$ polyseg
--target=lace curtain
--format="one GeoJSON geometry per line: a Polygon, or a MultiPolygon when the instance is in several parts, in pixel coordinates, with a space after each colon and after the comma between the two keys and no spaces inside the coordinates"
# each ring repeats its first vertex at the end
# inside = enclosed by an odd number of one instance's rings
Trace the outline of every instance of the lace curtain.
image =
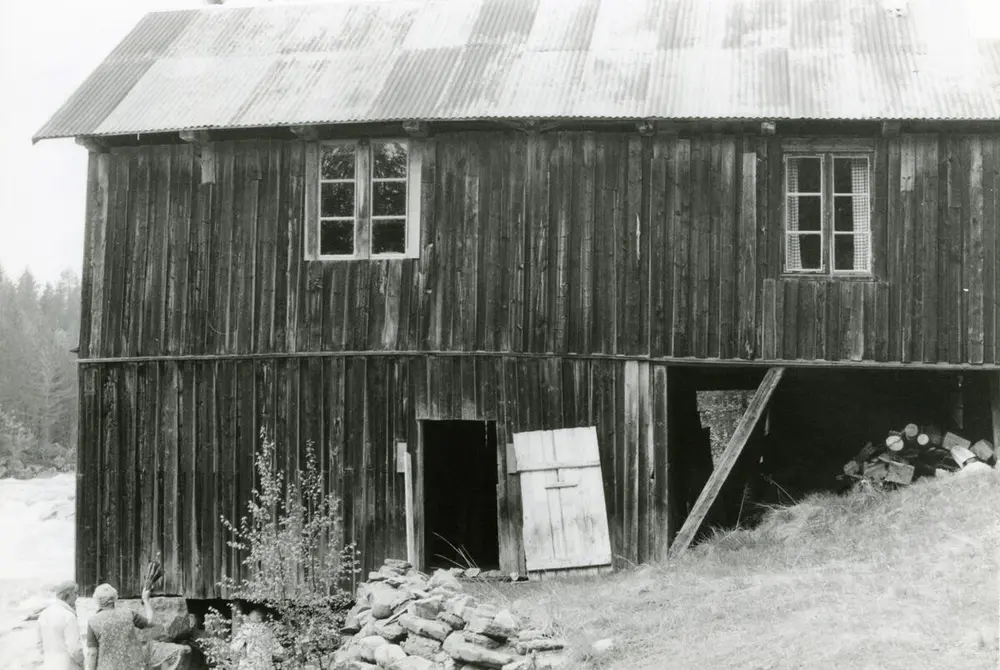
{"type": "MultiPolygon", "coordinates": [[[[815,158],[793,158],[786,162],[787,175],[786,220],[786,266],[788,271],[821,270],[825,265],[826,248],[824,230],[826,226],[833,226],[834,222],[822,223],[822,199],[816,188],[816,195],[793,195],[803,190],[800,168],[805,161],[820,162],[815,158]],[[803,265],[803,248],[805,244],[812,245],[806,256],[807,263],[803,265]]],[[[853,241],[853,265],[849,267],[836,267],[834,270],[869,271],[871,255],[869,175],[869,162],[863,158],[837,159],[848,160],[850,166],[852,229],[848,231],[837,231],[832,236],[833,240],[850,236],[853,241]]],[[[825,183],[822,173],[826,170],[820,169],[820,182],[825,183]]],[[[849,194],[840,193],[838,198],[849,194]]]]}

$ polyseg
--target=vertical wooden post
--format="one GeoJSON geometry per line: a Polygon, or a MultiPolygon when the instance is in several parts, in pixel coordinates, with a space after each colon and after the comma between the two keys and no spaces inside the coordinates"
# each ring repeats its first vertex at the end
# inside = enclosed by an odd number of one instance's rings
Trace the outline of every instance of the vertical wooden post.
{"type": "Polygon", "coordinates": [[[990,401],[992,420],[993,443],[995,448],[1000,448],[1000,372],[992,372],[989,377],[990,393],[990,401]]]}
{"type": "Polygon", "coordinates": [[[410,485],[409,489],[413,498],[410,515],[413,521],[415,567],[421,570],[425,570],[427,553],[426,542],[426,524],[424,498],[424,460],[424,421],[417,420],[417,443],[409,461],[410,477],[410,485]]]}
{"type": "Polygon", "coordinates": [[[670,460],[672,447],[672,424],[675,420],[670,405],[670,395],[675,384],[671,370],[668,366],[661,365],[653,367],[650,403],[653,428],[654,449],[653,460],[651,464],[654,484],[653,499],[653,508],[648,512],[651,516],[653,529],[652,534],[654,538],[653,557],[659,561],[668,557],[669,544],[677,529],[675,522],[677,517],[671,499],[673,492],[670,480],[673,475],[670,460]]]}
{"type": "Polygon", "coordinates": [[[407,557],[407,561],[416,567],[416,543],[413,488],[413,473],[411,457],[406,443],[398,441],[396,458],[397,472],[404,474],[405,514],[405,522],[407,557]]]}

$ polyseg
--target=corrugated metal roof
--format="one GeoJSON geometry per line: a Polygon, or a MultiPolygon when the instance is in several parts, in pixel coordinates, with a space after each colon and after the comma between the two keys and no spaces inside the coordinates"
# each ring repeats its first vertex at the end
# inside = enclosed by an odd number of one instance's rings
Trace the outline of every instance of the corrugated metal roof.
{"type": "Polygon", "coordinates": [[[38,133],[35,139],[85,135],[119,135],[182,130],[382,121],[545,118],[634,119],[1000,119],[1000,39],[975,38],[977,17],[972,0],[532,0],[357,0],[316,4],[219,7],[147,15],[38,133]]]}

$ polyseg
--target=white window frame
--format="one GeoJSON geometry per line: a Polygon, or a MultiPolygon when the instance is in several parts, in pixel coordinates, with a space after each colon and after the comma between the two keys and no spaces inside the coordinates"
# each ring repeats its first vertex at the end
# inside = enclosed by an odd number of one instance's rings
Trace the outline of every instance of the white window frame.
{"type": "MultiPolygon", "coordinates": [[[[306,260],[329,261],[375,260],[414,258],[419,256],[421,213],[422,144],[409,138],[380,137],[316,141],[308,143],[306,153],[305,254],[306,260]],[[405,237],[405,248],[403,252],[371,254],[372,224],[380,219],[396,219],[400,217],[374,217],[371,201],[375,182],[388,179],[375,179],[372,156],[372,144],[379,142],[398,142],[406,148],[407,154],[405,237]],[[355,146],[355,175],[354,247],[352,254],[320,254],[321,221],[347,217],[321,217],[321,184],[339,181],[322,179],[320,164],[323,146],[355,146]]],[[[387,181],[400,181],[404,178],[394,178],[387,181]]]]}
{"type": "Polygon", "coordinates": [[[361,159],[360,143],[357,139],[320,142],[315,159],[317,163],[316,172],[316,180],[318,185],[313,200],[315,207],[315,216],[310,218],[309,225],[315,226],[316,247],[315,252],[317,260],[353,260],[359,257],[359,230],[361,222],[362,209],[361,205],[365,194],[360,184],[362,175],[367,167],[362,165],[361,159]],[[352,254],[322,254],[320,241],[323,221],[328,220],[346,220],[346,217],[322,217],[322,186],[326,183],[353,183],[354,189],[353,236],[354,234],[353,249],[352,254]],[[353,146],[355,151],[354,170],[354,176],[352,180],[332,180],[322,178],[321,162],[323,148],[329,146],[353,146]]]}
{"type": "MultiPolygon", "coordinates": [[[[790,276],[801,275],[835,277],[853,277],[864,278],[873,276],[874,260],[873,235],[872,231],[874,210],[874,167],[873,154],[868,151],[848,151],[827,150],[823,151],[787,151],[783,157],[783,257],[783,273],[790,276]],[[868,228],[864,233],[867,237],[869,251],[868,268],[860,270],[835,270],[836,246],[836,235],[860,235],[857,231],[837,231],[834,219],[836,194],[833,165],[835,159],[865,159],[867,166],[868,183],[867,194],[869,211],[868,228]],[[821,227],[819,231],[790,231],[788,202],[793,196],[820,196],[821,227]],[[815,158],[820,160],[820,178],[821,192],[794,192],[789,189],[789,161],[802,158],[815,158]],[[792,237],[800,237],[808,235],[819,235],[821,267],[817,269],[789,268],[789,242],[792,237]]],[[[851,193],[838,195],[859,195],[851,193]]]]}
{"type": "Polygon", "coordinates": [[[826,274],[828,271],[824,265],[816,269],[789,269],[789,240],[794,237],[811,236],[819,236],[820,242],[820,259],[824,262],[826,247],[826,199],[824,183],[824,178],[826,171],[824,167],[825,162],[823,154],[811,153],[797,153],[784,155],[784,209],[785,213],[783,229],[784,257],[784,271],[788,274],[826,274]],[[791,231],[789,224],[789,201],[794,197],[806,196],[813,197],[820,196],[820,229],[816,231],[791,231]],[[793,160],[798,160],[803,158],[820,159],[820,192],[791,191],[789,185],[789,163],[793,160]]]}
{"type": "Polygon", "coordinates": [[[872,225],[874,213],[873,185],[874,179],[874,162],[870,154],[845,152],[832,152],[826,155],[829,167],[829,181],[830,203],[829,217],[830,237],[829,262],[832,276],[854,276],[865,277],[873,275],[874,255],[872,225]],[[861,233],[855,230],[838,232],[836,226],[836,201],[838,195],[855,197],[859,194],[850,193],[838,194],[835,187],[835,175],[834,162],[838,159],[864,159],[866,163],[867,175],[867,190],[863,195],[867,196],[868,206],[868,227],[863,233],[867,238],[867,242],[869,253],[867,261],[867,268],[863,270],[835,270],[836,246],[836,240],[838,235],[844,236],[849,235],[856,237],[861,233]]]}

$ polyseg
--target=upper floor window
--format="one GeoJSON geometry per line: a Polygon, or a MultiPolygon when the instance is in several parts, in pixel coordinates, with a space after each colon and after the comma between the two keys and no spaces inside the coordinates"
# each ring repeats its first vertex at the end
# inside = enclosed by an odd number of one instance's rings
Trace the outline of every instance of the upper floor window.
{"type": "Polygon", "coordinates": [[[410,141],[393,139],[323,142],[318,144],[309,177],[312,193],[308,194],[313,207],[307,207],[308,224],[311,228],[307,237],[307,256],[314,259],[329,260],[412,257],[416,256],[419,243],[420,163],[417,152],[411,151],[410,141]]]}
{"type": "Polygon", "coordinates": [[[871,225],[871,156],[865,154],[818,153],[785,155],[785,272],[836,275],[870,275],[872,264],[871,225]]]}

